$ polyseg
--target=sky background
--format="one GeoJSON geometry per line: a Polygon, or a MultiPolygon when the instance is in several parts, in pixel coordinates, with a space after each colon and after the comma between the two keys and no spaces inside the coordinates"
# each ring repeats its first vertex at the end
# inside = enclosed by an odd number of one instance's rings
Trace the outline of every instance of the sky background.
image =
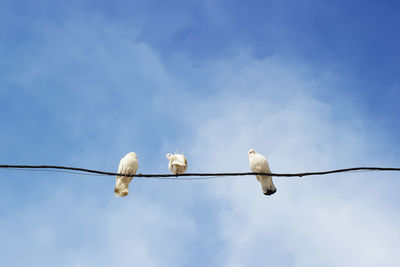
{"type": "MultiPolygon", "coordinates": [[[[116,172],[120,158],[130,151],[138,153],[139,173],[168,173],[166,154],[182,150],[188,158],[189,172],[249,171],[247,153],[250,147],[267,157],[273,172],[301,172],[369,165],[400,167],[399,99],[400,95],[400,4],[396,1],[186,1],[17,1],[1,0],[0,6],[0,164],[55,164],[116,172]]],[[[114,197],[115,177],[81,176],[65,173],[0,170],[0,265],[12,266],[396,266],[400,261],[400,217],[399,174],[358,172],[300,179],[274,178],[278,193],[268,197],[262,194],[261,187],[254,177],[232,177],[203,181],[171,181],[136,179],[131,183],[129,196],[123,199],[114,197]]]]}

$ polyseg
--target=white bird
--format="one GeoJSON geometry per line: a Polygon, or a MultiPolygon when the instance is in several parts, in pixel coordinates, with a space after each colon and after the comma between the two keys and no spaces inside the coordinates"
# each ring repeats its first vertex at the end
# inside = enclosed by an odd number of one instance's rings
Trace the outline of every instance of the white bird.
{"type": "Polygon", "coordinates": [[[128,195],[129,193],[129,184],[131,181],[138,168],[138,162],[136,153],[132,152],[130,152],[121,159],[119,165],[118,169],[118,173],[123,174],[128,176],[117,176],[116,179],[116,185],[114,191],[116,195],[117,196],[124,197],[128,195]]]}
{"type": "Polygon", "coordinates": [[[187,161],[184,155],[182,154],[176,154],[178,153],[172,154],[168,153],[166,156],[166,157],[169,161],[169,170],[174,174],[179,175],[177,174],[182,174],[186,171],[187,167],[187,161]]]}
{"type": "MultiPolygon", "coordinates": [[[[271,173],[267,159],[262,155],[257,153],[256,153],[254,149],[250,149],[248,153],[249,162],[250,168],[253,172],[264,173],[271,173]]],[[[262,189],[264,194],[266,195],[270,195],[274,194],[277,190],[273,183],[271,176],[261,175],[256,175],[257,180],[261,183],[262,189]]]]}

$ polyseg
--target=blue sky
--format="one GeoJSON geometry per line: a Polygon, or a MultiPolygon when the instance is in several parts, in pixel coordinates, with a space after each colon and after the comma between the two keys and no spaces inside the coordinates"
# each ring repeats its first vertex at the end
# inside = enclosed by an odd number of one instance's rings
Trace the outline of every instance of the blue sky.
{"type": "MultiPolygon", "coordinates": [[[[400,37],[399,4],[395,1],[366,2],[360,1],[250,1],[168,1],[67,1],[5,1],[0,1],[0,115],[3,125],[0,135],[0,162],[6,164],[56,164],[115,171],[122,156],[131,151],[138,153],[140,173],[163,173],[168,171],[165,155],[178,149],[184,152],[189,162],[189,171],[248,171],[247,152],[251,147],[268,158],[273,172],[308,171],[364,165],[400,166],[400,136],[398,100],[400,96],[400,37]]],[[[396,252],[400,249],[398,175],[391,173],[355,173],[294,180],[274,178],[278,193],[266,198],[255,178],[225,178],[217,180],[184,182],[152,180],[133,180],[128,198],[114,198],[114,177],[80,176],[62,173],[1,170],[0,176],[0,247],[2,262],[9,266],[264,266],[268,263],[275,266],[394,266],[400,259],[396,252]]]]}

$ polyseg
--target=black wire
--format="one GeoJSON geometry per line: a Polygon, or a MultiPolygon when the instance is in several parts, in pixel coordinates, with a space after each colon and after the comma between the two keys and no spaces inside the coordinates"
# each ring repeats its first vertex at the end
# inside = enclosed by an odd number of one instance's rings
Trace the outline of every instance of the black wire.
{"type": "MultiPolygon", "coordinates": [[[[52,172],[67,173],[76,175],[93,176],[106,176],[106,175],[91,173],[86,173],[70,171],[60,170],[54,170],[48,169],[50,170],[42,169],[26,169],[8,168],[11,170],[28,171],[47,172],[52,172]]],[[[176,177],[133,177],[142,179],[144,178],[148,179],[148,178],[152,179],[169,180],[206,180],[218,178],[219,177],[213,176],[209,177],[198,177],[190,178],[180,177],[182,178],[176,177]]]]}
{"type": "Polygon", "coordinates": [[[8,168],[11,170],[28,171],[45,172],[53,172],[66,173],[78,175],[93,176],[106,176],[102,174],[91,173],[87,173],[72,171],[63,170],[41,169],[26,169],[18,168],[8,168]]]}
{"type": "MultiPolygon", "coordinates": [[[[291,173],[259,173],[253,172],[231,173],[186,173],[177,175],[173,174],[135,174],[134,177],[145,178],[143,177],[152,178],[161,178],[173,180],[195,180],[212,179],[225,176],[240,176],[261,175],[265,175],[279,177],[302,177],[307,176],[322,175],[345,172],[356,171],[400,171],[400,168],[372,167],[356,167],[352,168],[349,168],[315,172],[291,173]],[[176,178],[178,177],[193,176],[201,176],[198,178],[176,178]]],[[[117,173],[94,170],[82,168],[61,166],[41,165],[0,165],[0,168],[19,169],[45,169],[70,170],[80,172],[84,172],[94,174],[106,175],[113,176],[126,176],[126,175],[117,173]]]]}

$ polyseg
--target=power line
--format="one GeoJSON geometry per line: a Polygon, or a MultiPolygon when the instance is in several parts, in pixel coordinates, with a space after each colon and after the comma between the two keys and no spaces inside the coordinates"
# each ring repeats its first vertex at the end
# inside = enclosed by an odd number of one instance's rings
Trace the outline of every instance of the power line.
{"type": "Polygon", "coordinates": [[[26,171],[30,172],[34,171],[35,172],[50,172],[67,173],[77,175],[94,176],[105,176],[104,174],[88,173],[72,171],[65,170],[47,169],[31,169],[13,168],[9,168],[7,169],[15,170],[26,171]]]}
{"type": "MultiPolygon", "coordinates": [[[[325,175],[329,174],[346,172],[357,171],[400,171],[400,168],[372,167],[356,167],[352,168],[349,168],[332,170],[315,172],[289,173],[267,173],[245,172],[240,173],[236,172],[220,173],[186,173],[177,175],[173,174],[135,174],[134,177],[143,178],[148,178],[176,180],[196,180],[213,179],[221,177],[234,176],[244,176],[265,175],[279,177],[299,177],[321,175],[325,175]],[[196,176],[199,178],[185,178],[183,177],[196,176]],[[181,177],[183,178],[176,178],[181,177]]],[[[45,171],[50,171],[65,170],[60,172],[76,171],[74,172],[70,172],[68,173],[81,174],[88,173],[92,175],[119,176],[126,176],[126,175],[117,173],[95,170],[82,168],[61,166],[41,165],[0,165],[0,168],[16,169],[33,170],[33,169],[45,171]]]]}

